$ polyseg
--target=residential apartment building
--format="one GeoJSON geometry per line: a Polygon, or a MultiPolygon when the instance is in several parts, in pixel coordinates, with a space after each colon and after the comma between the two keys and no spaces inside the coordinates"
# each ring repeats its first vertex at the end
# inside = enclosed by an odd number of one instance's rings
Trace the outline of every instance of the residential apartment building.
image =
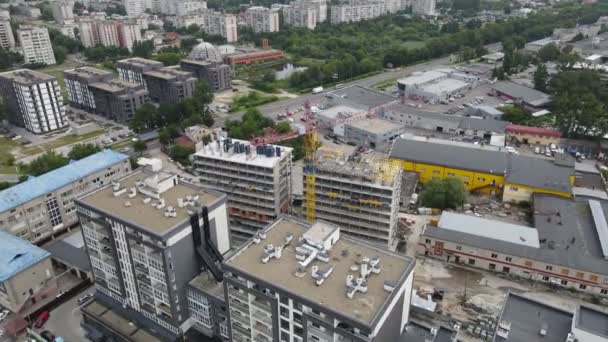
{"type": "Polygon", "coordinates": [[[129,17],[134,17],[139,15],[144,14],[147,9],[159,11],[160,9],[160,1],[148,0],[123,0],[123,4],[129,17]]]}
{"type": "Polygon", "coordinates": [[[112,21],[97,21],[96,24],[97,33],[99,38],[99,44],[106,46],[113,46],[117,47],[121,46],[120,44],[119,31],[119,27],[116,22],[112,21]]]}
{"type": "Polygon", "coordinates": [[[345,22],[356,22],[375,18],[386,14],[387,12],[385,1],[379,1],[367,2],[359,0],[350,0],[349,2],[331,6],[331,17],[330,19],[332,24],[337,24],[345,22]]]}
{"type": "Polygon", "coordinates": [[[176,0],[167,0],[161,2],[161,13],[168,15],[175,15],[180,16],[189,15],[198,12],[207,8],[207,5],[205,1],[195,0],[196,1],[176,0]]]}
{"type": "Polygon", "coordinates": [[[76,202],[85,242],[93,272],[96,291],[95,301],[83,308],[83,326],[88,333],[126,341],[135,338],[120,328],[123,321],[139,328],[147,337],[142,341],[172,341],[183,340],[183,335],[192,325],[188,308],[186,285],[200,273],[202,267],[211,267],[206,263],[213,259],[205,248],[209,248],[219,258],[230,249],[226,203],[225,195],[180,182],[177,175],[161,171],[160,160],[151,160],[150,165],[81,198],[76,202]]]}
{"type": "Polygon", "coordinates": [[[63,71],[66,90],[69,102],[71,106],[83,109],[89,111],[94,111],[96,107],[95,102],[95,98],[89,88],[91,84],[110,81],[114,76],[112,72],[105,70],[98,69],[90,67],[79,67],[77,68],[63,71]]]}
{"type": "Polygon", "coordinates": [[[116,63],[116,67],[118,72],[119,78],[124,81],[134,83],[138,83],[142,84],[147,87],[145,83],[144,73],[149,71],[162,69],[164,66],[164,64],[160,62],[141,58],[137,57],[121,60],[116,63]]]}
{"type": "Polygon", "coordinates": [[[220,138],[207,144],[194,155],[194,165],[196,174],[203,186],[228,194],[230,213],[230,228],[233,233],[242,237],[250,237],[275,219],[282,213],[288,213],[291,205],[292,188],[291,179],[292,157],[292,149],[273,145],[265,145],[255,146],[246,141],[226,138],[220,138]]]}
{"type": "Polygon", "coordinates": [[[25,316],[57,296],[58,289],[50,257],[50,253],[4,231],[0,231],[0,306],[19,316],[25,316]]]}
{"type": "Polygon", "coordinates": [[[414,2],[413,9],[413,13],[418,15],[431,16],[435,15],[436,4],[436,0],[415,0],[414,2]]]}
{"type": "Polygon", "coordinates": [[[413,171],[419,173],[419,180],[423,184],[433,179],[443,179],[449,177],[456,177],[462,179],[467,190],[474,192],[501,194],[504,202],[530,202],[534,193],[550,194],[568,198],[572,197],[572,186],[574,182],[574,159],[565,155],[558,155],[552,160],[513,154],[501,149],[444,140],[433,140],[421,137],[412,137],[396,139],[389,153],[390,158],[400,161],[405,171],[413,171]]]}
{"type": "Polygon", "coordinates": [[[109,81],[92,84],[89,87],[89,91],[92,93],[95,104],[95,113],[118,122],[125,123],[131,120],[134,116],[136,111],[142,106],[149,101],[148,92],[142,84],[113,79],[109,81]]]}
{"type": "Polygon", "coordinates": [[[13,186],[0,192],[0,227],[9,233],[22,239],[37,243],[47,240],[78,223],[74,203],[75,199],[101,186],[106,185],[130,172],[131,168],[128,156],[109,150],[105,150],[85,158],[13,186]]]}
{"type": "Polygon", "coordinates": [[[186,28],[192,25],[196,25],[202,28],[205,24],[205,15],[201,13],[193,13],[193,14],[178,16],[170,16],[165,19],[170,22],[177,28],[186,28]]]}
{"type": "Polygon", "coordinates": [[[118,23],[119,36],[119,40],[120,46],[129,49],[129,51],[132,51],[133,46],[136,42],[140,42],[143,40],[141,34],[141,26],[134,21],[132,22],[123,21],[118,23]]]}
{"type": "Polygon", "coordinates": [[[47,27],[37,27],[21,25],[17,32],[19,42],[22,50],[25,63],[43,63],[49,65],[54,65],[56,62],[47,27]]]}
{"type": "Polygon", "coordinates": [[[210,35],[219,35],[226,38],[227,43],[232,43],[238,41],[237,19],[235,15],[223,13],[211,10],[207,10],[203,12],[204,18],[204,24],[201,29],[206,33],[210,35]]]}
{"type": "Polygon", "coordinates": [[[304,207],[308,220],[317,219],[327,221],[340,226],[343,233],[364,240],[390,247],[395,247],[396,240],[395,235],[398,222],[402,180],[402,171],[397,165],[386,160],[373,158],[356,162],[352,162],[330,151],[321,151],[314,167],[314,176],[304,174],[304,207]]]}
{"type": "Polygon", "coordinates": [[[417,249],[418,253],[450,263],[455,263],[520,277],[525,279],[542,282],[552,286],[561,287],[601,296],[608,297],[608,267],[606,243],[601,237],[608,233],[606,219],[607,205],[595,200],[575,200],[540,194],[534,196],[533,207],[533,227],[524,226],[495,221],[462,214],[444,212],[436,226],[428,224],[421,235],[417,249]]]}
{"type": "Polygon", "coordinates": [[[26,128],[30,132],[37,134],[45,133],[66,127],[68,123],[60,87],[57,78],[27,69],[16,70],[0,73],[0,93],[5,100],[9,110],[9,121],[18,126],[26,128]]]}
{"type": "Polygon", "coordinates": [[[8,20],[0,19],[0,47],[1,47],[5,49],[10,49],[15,47],[15,39],[13,33],[13,31],[11,25],[10,20],[8,20]]]}
{"type": "Polygon", "coordinates": [[[80,18],[78,22],[78,26],[79,36],[80,40],[84,47],[89,48],[94,47],[99,44],[100,40],[99,35],[97,28],[97,21],[93,19],[89,18],[80,18]]]}
{"type": "Polygon", "coordinates": [[[279,32],[279,13],[278,9],[272,9],[259,6],[248,7],[245,13],[245,21],[248,27],[252,28],[254,32],[279,32]]]}
{"type": "MultiPolygon", "coordinates": [[[[409,320],[409,311],[415,260],[342,235],[341,227],[322,221],[311,224],[287,217],[282,217],[230,255],[223,263],[224,275],[223,281],[226,312],[227,340],[236,342],[249,341],[400,341],[409,320]]],[[[205,315],[201,318],[192,315],[196,327],[205,324],[205,315]]],[[[214,321],[221,318],[221,309],[220,315],[209,317],[214,321]]]]}
{"type": "Polygon", "coordinates": [[[51,3],[51,7],[54,20],[60,25],[69,24],[74,22],[74,12],[73,14],[74,2],[72,1],[60,1],[51,3]]]}
{"type": "Polygon", "coordinates": [[[184,98],[188,98],[193,96],[197,81],[197,79],[189,72],[183,71],[176,67],[166,67],[158,70],[151,70],[144,73],[143,75],[147,89],[149,93],[149,97],[152,101],[160,103],[165,102],[176,102],[184,98]]]}
{"type": "Polygon", "coordinates": [[[232,74],[231,66],[219,62],[206,60],[184,59],[180,61],[180,67],[181,69],[192,73],[197,79],[206,81],[209,85],[211,89],[215,92],[232,88],[231,80],[232,74]]]}
{"type": "Polygon", "coordinates": [[[283,11],[285,22],[288,25],[299,27],[305,27],[312,30],[315,28],[317,23],[321,23],[327,20],[327,0],[295,0],[290,2],[288,6],[283,6],[283,11]]]}

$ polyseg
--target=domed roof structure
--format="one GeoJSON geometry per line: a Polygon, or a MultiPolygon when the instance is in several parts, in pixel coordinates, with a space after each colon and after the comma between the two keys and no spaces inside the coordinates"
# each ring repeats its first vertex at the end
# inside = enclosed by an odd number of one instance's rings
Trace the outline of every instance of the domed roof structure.
{"type": "Polygon", "coordinates": [[[201,60],[218,61],[222,61],[222,56],[218,49],[211,44],[207,42],[202,41],[194,47],[190,54],[190,59],[201,60]]]}

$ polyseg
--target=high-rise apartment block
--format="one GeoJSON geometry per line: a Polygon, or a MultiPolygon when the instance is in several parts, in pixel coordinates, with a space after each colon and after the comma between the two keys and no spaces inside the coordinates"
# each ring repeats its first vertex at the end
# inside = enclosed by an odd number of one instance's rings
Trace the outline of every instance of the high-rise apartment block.
{"type": "Polygon", "coordinates": [[[436,0],[415,0],[413,7],[413,12],[414,14],[430,16],[435,15],[436,4],[436,0]]]}
{"type": "Polygon", "coordinates": [[[162,69],[164,67],[163,63],[156,61],[136,57],[127,59],[119,60],[116,64],[117,71],[121,80],[128,82],[144,84],[145,85],[144,73],[149,71],[162,69]]]}
{"type": "Polygon", "coordinates": [[[136,20],[98,20],[90,18],[84,18],[79,20],[78,25],[80,40],[85,47],[93,47],[97,45],[123,47],[132,50],[134,43],[143,40],[141,34],[141,27],[136,20]]]}
{"type": "Polygon", "coordinates": [[[21,25],[17,32],[20,45],[22,50],[25,63],[41,63],[49,65],[57,64],[54,54],[48,31],[48,29],[44,27],[37,27],[21,25]]]}
{"type": "Polygon", "coordinates": [[[290,2],[288,6],[283,7],[283,12],[286,24],[298,27],[305,27],[312,30],[315,28],[317,23],[321,23],[327,20],[327,0],[295,0],[290,2]]]}
{"type": "MultiPolygon", "coordinates": [[[[342,235],[341,227],[321,220],[311,224],[285,217],[278,220],[234,252],[223,263],[224,276],[223,282],[229,341],[366,341],[377,342],[400,341],[409,319],[409,311],[414,271],[415,260],[342,235]]],[[[222,315],[215,315],[211,320],[221,319],[222,315]]]]}
{"type": "Polygon", "coordinates": [[[279,9],[271,9],[259,6],[255,6],[253,7],[249,7],[245,12],[245,20],[248,26],[252,28],[254,32],[279,32],[279,9]]]}
{"type": "MultiPolygon", "coordinates": [[[[212,258],[219,258],[230,249],[227,223],[226,195],[206,190],[180,182],[177,175],[163,172],[158,160],[151,160],[149,166],[77,200],[78,213],[86,246],[93,271],[96,294],[96,300],[83,307],[83,325],[88,332],[113,337],[117,340],[134,340],[132,336],[120,336],[122,323],[127,322],[148,331],[142,341],[177,341],[191,326],[186,289],[188,283],[197,276],[212,258]]],[[[222,277],[220,271],[215,271],[217,276],[222,277]]]]}
{"type": "Polygon", "coordinates": [[[314,170],[314,177],[304,176],[305,187],[304,192],[305,201],[304,206],[307,211],[307,217],[311,209],[316,219],[328,221],[339,225],[344,233],[360,239],[395,248],[395,238],[400,202],[402,178],[403,171],[396,164],[380,158],[374,158],[364,159],[359,162],[346,161],[328,151],[320,154],[314,170]]]}
{"type": "Polygon", "coordinates": [[[161,2],[161,13],[168,15],[174,15],[181,16],[193,14],[199,11],[206,9],[207,5],[205,1],[197,0],[165,0],[161,2]]]}
{"type": "Polygon", "coordinates": [[[119,26],[113,21],[100,21],[96,22],[97,34],[99,38],[99,44],[106,46],[114,46],[119,47],[120,45],[119,30],[119,26]]]}
{"type": "Polygon", "coordinates": [[[126,10],[128,16],[131,17],[137,16],[143,14],[147,9],[151,9],[154,5],[154,0],[123,0],[123,3],[126,10]]]}
{"type": "Polygon", "coordinates": [[[184,71],[176,67],[167,67],[157,70],[152,70],[145,73],[144,74],[145,83],[149,92],[149,96],[152,101],[160,103],[165,102],[176,102],[184,98],[188,98],[193,96],[197,81],[190,72],[184,71]]]}
{"type": "Polygon", "coordinates": [[[204,18],[204,23],[202,30],[206,33],[210,35],[219,35],[225,38],[228,43],[232,43],[238,41],[237,20],[236,15],[223,13],[216,11],[211,10],[207,10],[203,12],[204,18]]]}
{"type": "Polygon", "coordinates": [[[75,199],[128,174],[131,170],[128,156],[109,150],[105,150],[13,186],[0,192],[0,228],[22,239],[37,243],[45,241],[77,224],[78,220],[74,203],[75,199]]]}
{"type": "Polygon", "coordinates": [[[89,48],[94,47],[100,43],[99,34],[97,28],[97,21],[91,18],[81,18],[78,23],[78,28],[79,32],[80,40],[84,47],[89,48]]]}
{"type": "Polygon", "coordinates": [[[13,31],[11,25],[10,20],[2,19],[0,19],[0,47],[1,47],[5,49],[10,49],[15,47],[15,39],[13,33],[13,31]]]}
{"type": "Polygon", "coordinates": [[[9,120],[15,125],[26,128],[30,132],[37,134],[45,133],[66,127],[68,123],[60,87],[57,78],[27,69],[16,70],[0,73],[0,93],[5,100],[9,110],[9,120]]]}
{"type": "Polygon", "coordinates": [[[352,0],[347,3],[343,3],[331,6],[331,24],[337,24],[345,22],[356,22],[375,18],[386,14],[387,12],[385,1],[380,1],[366,2],[358,0],[352,0]]]}
{"type": "Polygon", "coordinates": [[[141,27],[135,22],[130,22],[124,21],[119,23],[118,27],[119,35],[119,40],[120,46],[128,49],[131,51],[135,42],[141,42],[142,40],[141,31],[141,27]]]}
{"type": "Polygon", "coordinates": [[[51,3],[51,7],[54,20],[61,25],[72,23],[74,22],[74,12],[73,14],[74,2],[72,1],[65,1],[60,1],[51,3]]]}
{"type": "Polygon", "coordinates": [[[71,106],[91,111],[94,111],[96,107],[95,102],[95,98],[89,88],[91,84],[110,81],[114,76],[112,72],[89,67],[79,67],[79,68],[63,71],[64,75],[64,80],[68,98],[71,106]]]}
{"type": "Polygon", "coordinates": [[[131,120],[134,116],[136,111],[142,106],[149,101],[148,92],[142,84],[113,79],[109,81],[92,84],[88,87],[93,96],[95,104],[95,113],[118,122],[125,123],[131,120]]]}
{"type": "Polygon", "coordinates": [[[191,73],[198,79],[206,81],[214,92],[232,88],[231,83],[232,71],[230,66],[220,62],[204,60],[188,59],[184,59],[180,61],[180,68],[191,73]]]}
{"type": "Polygon", "coordinates": [[[282,213],[288,213],[291,203],[292,187],[291,183],[292,149],[273,145],[255,146],[246,141],[226,138],[220,138],[209,143],[194,155],[194,163],[196,172],[202,185],[228,194],[230,210],[231,229],[234,234],[247,237],[252,235],[258,230],[263,228],[282,213]]]}

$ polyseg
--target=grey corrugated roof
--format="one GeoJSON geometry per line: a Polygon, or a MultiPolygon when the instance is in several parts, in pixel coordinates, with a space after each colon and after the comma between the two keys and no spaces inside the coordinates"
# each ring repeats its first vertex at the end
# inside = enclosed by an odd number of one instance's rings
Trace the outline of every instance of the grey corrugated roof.
{"type": "Polygon", "coordinates": [[[507,339],[495,335],[493,342],[532,342],[536,341],[551,342],[564,342],[570,330],[573,315],[568,312],[522,296],[513,293],[509,293],[503,307],[499,321],[511,322],[511,328],[507,339]],[[547,333],[544,337],[538,333],[545,324],[547,328],[547,333]]]}
{"type": "Polygon", "coordinates": [[[459,128],[467,130],[475,130],[489,132],[504,133],[508,122],[498,120],[474,118],[470,117],[465,117],[460,121],[459,128]]]}
{"type": "Polygon", "coordinates": [[[513,98],[520,99],[524,102],[531,105],[536,106],[541,106],[547,104],[550,100],[550,96],[547,94],[532,88],[525,86],[509,81],[499,81],[492,87],[496,90],[509,96],[513,98]]]}
{"type": "Polygon", "coordinates": [[[589,200],[588,202],[590,207],[595,227],[598,237],[604,258],[608,258],[608,226],[604,212],[602,207],[599,201],[595,200],[589,200]]]}
{"type": "Polygon", "coordinates": [[[329,92],[337,96],[330,100],[337,104],[354,104],[362,106],[369,109],[372,109],[396,100],[398,99],[393,96],[385,94],[381,92],[358,85],[353,85],[329,92]]]}
{"type": "Polygon", "coordinates": [[[82,271],[89,272],[91,268],[84,244],[82,234],[81,232],[74,232],[73,234],[63,239],[54,240],[43,246],[42,248],[51,254],[52,258],[66,264],[74,267],[82,271]],[[73,240],[77,242],[82,242],[82,245],[78,244],[78,246],[74,244],[74,242],[68,240],[73,240]]]}
{"type": "MultiPolygon", "coordinates": [[[[533,248],[473,234],[465,233],[447,229],[429,227],[423,232],[422,236],[449,241],[473,247],[491,250],[499,253],[526,258],[533,260],[599,274],[608,274],[608,261],[602,259],[595,246],[597,242],[593,240],[593,228],[590,221],[590,213],[587,204],[555,196],[545,195],[534,195],[534,226],[538,230],[542,248],[533,248]]],[[[487,229],[492,229],[488,224],[487,229]]]]}
{"type": "Polygon", "coordinates": [[[574,167],[560,166],[551,160],[528,156],[510,154],[511,158],[509,170],[507,174],[506,182],[509,183],[534,187],[550,190],[565,192],[571,192],[570,177],[574,175],[574,167]]]}
{"type": "Polygon", "coordinates": [[[473,147],[466,147],[447,144],[443,144],[405,139],[397,139],[394,144],[390,152],[390,158],[406,160],[433,165],[447,166],[459,169],[483,172],[490,174],[505,174],[508,166],[507,154],[503,152],[489,151],[473,147]]]}
{"type": "Polygon", "coordinates": [[[589,307],[583,306],[578,306],[576,310],[575,317],[575,326],[578,328],[606,338],[608,338],[608,314],[599,311],[589,307]]]}

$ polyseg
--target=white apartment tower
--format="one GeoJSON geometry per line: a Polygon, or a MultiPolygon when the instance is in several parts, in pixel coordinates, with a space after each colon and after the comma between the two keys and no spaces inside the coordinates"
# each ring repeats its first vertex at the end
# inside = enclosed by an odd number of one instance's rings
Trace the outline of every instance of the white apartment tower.
{"type": "Polygon", "coordinates": [[[221,138],[206,145],[194,155],[194,163],[196,172],[202,185],[208,188],[217,190],[228,195],[230,211],[231,229],[234,236],[248,237],[274,220],[280,214],[289,212],[292,191],[291,180],[292,156],[292,148],[272,145],[265,145],[253,146],[247,141],[225,138],[221,138]]]}
{"type": "Polygon", "coordinates": [[[23,53],[25,63],[43,63],[49,65],[57,64],[56,62],[47,27],[21,26],[18,32],[18,37],[23,53]]]}
{"type": "Polygon", "coordinates": [[[431,16],[435,14],[436,2],[436,0],[416,0],[414,4],[414,6],[413,10],[414,14],[429,16],[431,16]]]}
{"type": "Polygon", "coordinates": [[[119,35],[118,26],[115,22],[111,21],[103,21],[98,23],[97,21],[96,26],[99,39],[99,43],[104,46],[120,46],[120,42],[119,35]]]}
{"type": "Polygon", "coordinates": [[[148,9],[152,7],[152,1],[148,0],[124,0],[124,5],[128,16],[131,17],[137,16],[144,13],[146,9],[148,9]]]}
{"type": "Polygon", "coordinates": [[[97,28],[97,23],[95,20],[86,18],[88,19],[81,19],[78,23],[79,34],[80,36],[80,40],[84,47],[90,48],[91,47],[95,47],[99,42],[99,36],[97,28]]]}
{"type": "Polygon", "coordinates": [[[0,20],[0,46],[5,49],[15,48],[15,41],[11,25],[9,20],[5,20],[4,19],[0,20]]]}
{"type": "Polygon", "coordinates": [[[278,9],[272,9],[266,8],[259,6],[255,6],[247,9],[245,13],[245,20],[248,26],[252,28],[254,32],[258,33],[261,32],[279,32],[279,16],[278,9]]]}
{"type": "Polygon", "coordinates": [[[227,14],[210,10],[206,10],[208,11],[204,11],[204,24],[202,28],[205,33],[212,35],[219,35],[226,38],[227,43],[237,42],[238,38],[237,23],[237,19],[235,15],[231,14],[227,14]]]}
{"type": "Polygon", "coordinates": [[[135,42],[142,41],[141,31],[140,27],[137,23],[133,22],[121,22],[119,25],[119,32],[120,46],[128,49],[131,51],[135,42]]]}
{"type": "Polygon", "coordinates": [[[74,14],[73,12],[74,2],[70,1],[58,1],[60,2],[55,2],[51,4],[52,11],[54,20],[60,25],[69,24],[74,22],[74,14]]]}
{"type": "Polygon", "coordinates": [[[344,3],[331,6],[331,24],[337,24],[345,22],[356,22],[375,18],[387,14],[386,4],[382,1],[368,2],[353,0],[348,3],[344,3]]]}
{"type": "Polygon", "coordinates": [[[27,69],[22,69],[0,73],[0,92],[6,100],[10,113],[9,119],[12,123],[25,128],[29,131],[36,134],[40,134],[66,127],[68,123],[60,87],[57,78],[27,69]]]}
{"type": "Polygon", "coordinates": [[[327,4],[326,0],[296,0],[289,3],[289,5],[284,7],[283,10],[285,21],[288,25],[299,27],[305,27],[312,30],[315,28],[317,23],[321,23],[327,20],[327,4]]]}

